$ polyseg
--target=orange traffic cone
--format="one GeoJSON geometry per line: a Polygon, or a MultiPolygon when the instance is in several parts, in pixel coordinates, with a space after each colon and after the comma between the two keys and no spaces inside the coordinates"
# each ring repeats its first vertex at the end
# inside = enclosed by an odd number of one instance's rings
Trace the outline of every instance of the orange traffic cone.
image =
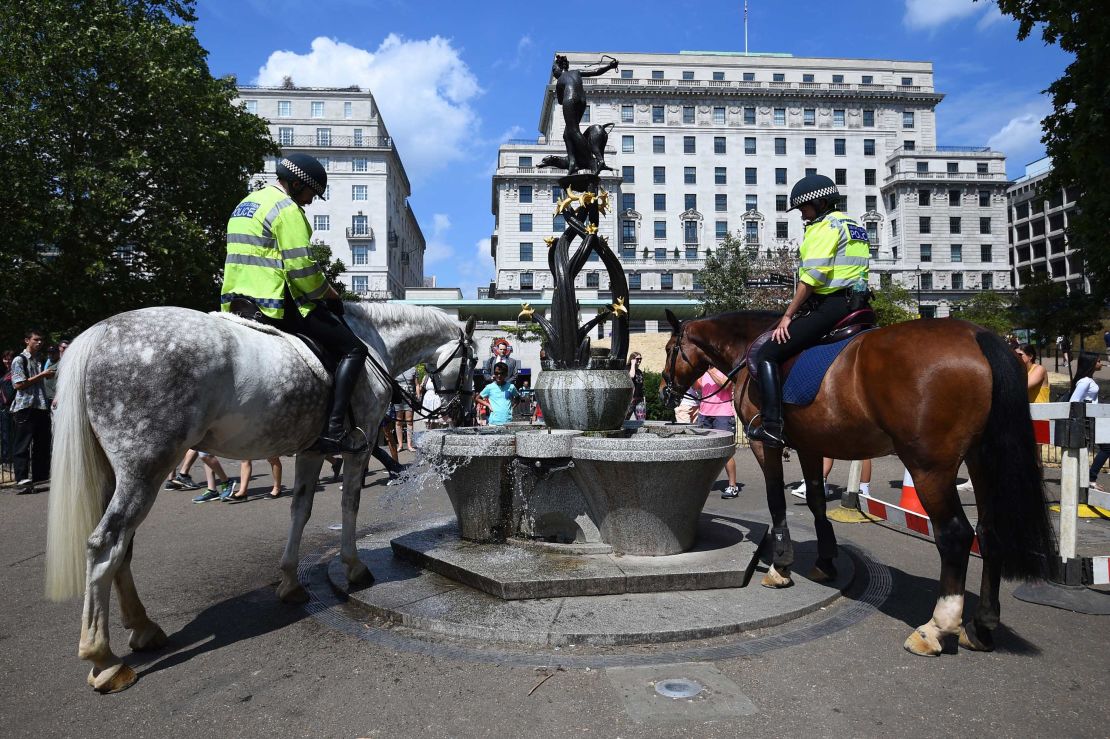
{"type": "Polygon", "coordinates": [[[901,499],[899,506],[910,511],[924,515],[926,514],[922,506],[915,488],[914,483],[907,468],[904,474],[901,499]]]}

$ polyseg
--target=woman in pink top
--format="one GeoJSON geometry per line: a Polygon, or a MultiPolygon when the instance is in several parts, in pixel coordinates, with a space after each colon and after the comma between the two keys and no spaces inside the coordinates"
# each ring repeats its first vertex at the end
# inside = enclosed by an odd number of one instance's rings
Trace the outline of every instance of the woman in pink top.
{"type": "MultiPolygon", "coordinates": [[[[714,368],[711,368],[694,384],[701,398],[699,413],[698,427],[726,431],[735,435],[735,409],[733,399],[733,383],[729,382],[724,375],[714,368]]],[[[726,464],[726,472],[728,479],[728,485],[722,494],[723,499],[737,498],[739,491],[736,482],[736,464],[734,458],[730,457],[726,464]]]]}

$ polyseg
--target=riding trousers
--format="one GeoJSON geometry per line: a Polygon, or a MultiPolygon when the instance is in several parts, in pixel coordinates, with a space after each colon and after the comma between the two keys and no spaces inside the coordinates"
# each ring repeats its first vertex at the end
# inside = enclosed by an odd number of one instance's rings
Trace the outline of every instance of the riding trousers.
{"type": "Polygon", "coordinates": [[[793,319],[789,326],[790,338],[784,343],[780,344],[771,339],[765,342],[757,353],[756,362],[770,361],[780,364],[807,348],[813,346],[841,320],[849,314],[848,288],[829,294],[815,294],[806,303],[807,312],[793,319]]]}

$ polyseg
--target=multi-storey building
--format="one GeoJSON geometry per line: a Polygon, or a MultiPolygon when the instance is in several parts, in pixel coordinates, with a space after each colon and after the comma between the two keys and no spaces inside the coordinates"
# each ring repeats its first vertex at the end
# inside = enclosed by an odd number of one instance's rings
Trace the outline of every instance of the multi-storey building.
{"type": "MultiPolygon", "coordinates": [[[[798,58],[787,55],[685,52],[676,54],[619,54],[620,70],[584,81],[589,105],[584,123],[613,123],[607,159],[618,175],[607,186],[617,207],[601,228],[626,268],[634,305],[637,296],[690,300],[698,295],[696,276],[708,254],[728,233],[737,234],[757,253],[797,249],[803,235],[803,222],[796,212],[786,213],[789,189],[800,178],[815,171],[833,177],[844,195],[843,209],[868,227],[873,251],[872,282],[890,279],[917,286],[917,254],[895,249],[884,190],[901,188],[901,166],[919,167],[910,152],[931,158],[957,163],[966,208],[978,208],[978,161],[988,162],[992,204],[1005,184],[1004,161],[998,153],[937,151],[934,109],[943,96],[934,91],[931,62],[798,58]]],[[[561,172],[535,167],[544,154],[563,152],[562,119],[551,82],[545,90],[536,142],[510,142],[501,147],[493,185],[495,294],[502,297],[528,296],[550,285],[543,240],[561,225],[552,221],[552,186],[561,172]]],[[[976,262],[976,272],[1009,272],[1005,248],[992,249],[989,263],[976,262]]],[[[950,293],[922,289],[922,300],[936,315],[946,315],[950,293]]],[[[599,262],[596,271],[588,264],[579,280],[604,292],[608,280],[599,262]]],[[[596,63],[601,53],[565,53],[574,69],[596,63]]],[[[1000,212],[992,215],[996,238],[1004,231],[1000,212]]],[[[1002,273],[987,282],[999,290],[1009,281],[1002,273]]],[[[933,284],[950,286],[951,280],[938,278],[933,284]]],[[[963,284],[982,285],[979,276],[963,284]]]]}
{"type": "Polygon", "coordinates": [[[1084,271],[1082,255],[1073,249],[1066,232],[1072,214],[1076,206],[1077,194],[1062,188],[1046,200],[1039,191],[1052,166],[1050,158],[1045,157],[1027,165],[1025,175],[1014,181],[1008,190],[1008,225],[1014,287],[1019,288],[1028,280],[1031,273],[1045,273],[1055,282],[1065,282],[1069,290],[1090,291],[1090,283],[1084,271]]]}
{"type": "Polygon", "coordinates": [[[881,191],[888,221],[888,242],[873,252],[872,269],[881,283],[894,278],[915,293],[922,317],[947,316],[978,290],[1008,291],[1011,285],[1005,220],[1007,179],[1004,154],[984,148],[940,147],[899,148],[888,158],[881,191]]]}
{"type": "MultiPolygon", "coordinates": [[[[406,287],[422,287],[425,238],[407,201],[411,191],[406,172],[371,92],[356,88],[323,88],[239,86],[239,101],[247,110],[267,120],[272,136],[285,153],[309,153],[322,163],[329,174],[326,200],[317,199],[305,209],[316,239],[329,245],[335,258],[341,259],[348,268],[343,278],[353,292],[370,299],[402,298],[406,287]]],[[[276,159],[271,159],[257,179],[271,182],[275,174],[276,159]]]]}

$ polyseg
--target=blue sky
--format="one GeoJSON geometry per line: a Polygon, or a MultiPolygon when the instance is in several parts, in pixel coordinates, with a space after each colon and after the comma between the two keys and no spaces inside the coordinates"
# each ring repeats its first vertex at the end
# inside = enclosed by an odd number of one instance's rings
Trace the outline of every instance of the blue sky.
{"type": "MultiPolygon", "coordinates": [[[[487,242],[494,226],[490,208],[490,178],[502,140],[535,137],[542,94],[554,50],[673,52],[684,50],[743,51],[743,1],[685,0],[563,4],[378,0],[197,0],[197,33],[214,75],[234,74],[244,83],[276,84],[286,73],[302,85],[369,87],[374,92],[413,183],[411,203],[428,241],[425,269],[442,286],[461,286],[468,296],[494,276],[487,242]],[[585,27],[577,33],[564,26],[563,17],[580,9],[569,25],[585,27]]],[[[805,56],[923,60],[934,62],[935,88],[947,96],[937,109],[938,145],[991,145],[1007,154],[1010,177],[1022,175],[1026,163],[1043,155],[1038,122],[1050,109],[1043,91],[1065,69],[1070,57],[1034,38],[1018,43],[1015,22],[1001,16],[993,2],[968,0],[803,1],[749,0],[749,49],[805,56]]]]}

